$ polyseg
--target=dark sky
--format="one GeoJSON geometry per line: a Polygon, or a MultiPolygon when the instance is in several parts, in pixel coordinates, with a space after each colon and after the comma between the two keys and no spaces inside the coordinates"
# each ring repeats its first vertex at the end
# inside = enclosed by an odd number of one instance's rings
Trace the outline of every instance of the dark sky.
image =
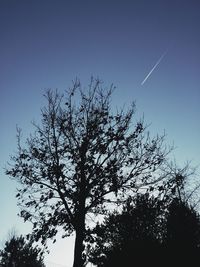
{"type": "MultiPolygon", "coordinates": [[[[9,156],[16,148],[15,130],[16,124],[23,128],[25,137],[31,130],[30,120],[34,119],[38,121],[40,117],[40,109],[44,103],[43,94],[45,88],[57,88],[62,91],[70,86],[72,80],[76,77],[80,78],[83,84],[87,86],[91,75],[101,78],[107,85],[114,83],[117,87],[113,99],[114,106],[129,104],[132,100],[136,100],[138,116],[143,114],[147,123],[151,123],[150,130],[154,133],[161,133],[165,130],[167,134],[167,143],[174,143],[177,148],[172,155],[181,164],[187,160],[191,160],[195,165],[200,163],[199,153],[200,149],[200,126],[199,122],[200,112],[199,104],[200,98],[200,1],[190,0],[158,0],[119,1],[103,0],[99,1],[37,0],[0,0],[0,121],[1,125],[0,142],[1,147],[0,158],[1,189],[0,200],[0,208],[3,218],[0,223],[0,237],[5,236],[7,232],[12,226],[16,226],[21,232],[26,232],[28,228],[16,217],[17,209],[14,195],[15,185],[5,177],[3,169],[9,156]],[[152,69],[151,75],[142,83],[152,69]],[[158,62],[163,54],[162,60],[158,62]],[[157,62],[156,68],[152,70],[157,62]]],[[[71,255],[62,254],[54,249],[54,261],[71,266],[71,255]]]]}

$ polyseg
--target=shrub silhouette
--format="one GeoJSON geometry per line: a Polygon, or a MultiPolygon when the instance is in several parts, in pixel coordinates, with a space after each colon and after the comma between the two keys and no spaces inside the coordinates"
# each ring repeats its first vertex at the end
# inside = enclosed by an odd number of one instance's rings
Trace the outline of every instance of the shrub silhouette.
{"type": "Polygon", "coordinates": [[[33,246],[32,242],[27,242],[23,236],[17,236],[13,235],[8,241],[6,241],[4,248],[0,253],[1,260],[0,262],[2,267],[45,267],[43,261],[43,254],[41,249],[33,246]]]}
{"type": "Polygon", "coordinates": [[[153,264],[159,266],[165,261],[166,264],[173,265],[176,261],[180,264],[193,264],[198,258],[200,239],[200,221],[199,216],[193,208],[179,199],[175,198],[169,203],[165,203],[158,198],[150,197],[146,194],[136,196],[133,202],[128,202],[121,213],[116,213],[110,214],[102,224],[97,226],[95,230],[97,240],[97,244],[91,252],[90,259],[97,266],[109,267],[128,266],[135,266],[134,264],[138,263],[142,266],[153,264]]]}
{"type": "Polygon", "coordinates": [[[171,248],[183,250],[183,249],[188,250],[195,249],[199,247],[200,243],[200,221],[199,216],[195,210],[185,202],[181,202],[178,198],[175,198],[170,205],[168,210],[169,212],[167,216],[166,233],[166,241],[165,239],[166,246],[171,248]]]}

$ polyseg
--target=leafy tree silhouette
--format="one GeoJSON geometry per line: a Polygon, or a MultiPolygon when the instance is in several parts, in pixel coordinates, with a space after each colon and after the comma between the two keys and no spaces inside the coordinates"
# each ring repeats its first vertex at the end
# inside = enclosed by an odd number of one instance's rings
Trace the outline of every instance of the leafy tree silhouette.
{"type": "Polygon", "coordinates": [[[200,247],[200,219],[199,215],[192,206],[187,203],[188,202],[183,201],[179,198],[174,198],[170,204],[168,208],[168,213],[166,217],[166,235],[164,238],[164,254],[167,259],[169,265],[173,264],[177,261],[179,265],[188,266],[195,266],[199,259],[200,247]]]}
{"type": "Polygon", "coordinates": [[[45,246],[47,239],[55,237],[59,228],[64,230],[64,237],[69,236],[75,231],[76,235],[74,253],[74,262],[73,267],[82,267],[86,256],[84,252],[84,242],[90,239],[90,229],[86,222],[87,215],[96,216],[100,214],[105,214],[109,203],[118,203],[122,202],[137,189],[144,185],[152,184],[161,178],[154,174],[163,163],[169,151],[163,144],[165,137],[164,135],[151,138],[142,120],[133,124],[133,120],[135,113],[134,103],[127,111],[123,109],[113,112],[111,106],[111,96],[114,88],[112,85],[108,90],[104,89],[101,82],[92,78],[88,90],[83,89],[79,81],[75,81],[72,88],[63,96],[56,91],[48,90],[45,96],[47,100],[47,105],[42,111],[42,120],[40,125],[34,123],[35,131],[22,147],[21,130],[18,129],[18,153],[12,157],[12,161],[7,170],[8,175],[19,182],[20,187],[16,196],[21,209],[20,216],[33,223],[32,239],[36,241],[40,240],[45,246]]]}
{"type": "Polygon", "coordinates": [[[163,258],[166,264],[173,264],[178,263],[178,267],[181,264],[195,264],[199,257],[200,237],[200,221],[199,214],[195,211],[193,207],[175,197],[169,204],[167,197],[164,201],[156,197],[151,197],[147,194],[142,195],[137,195],[132,202],[128,201],[121,213],[117,212],[109,214],[102,224],[97,225],[94,231],[96,238],[96,244],[90,252],[90,261],[98,267],[116,267],[124,265],[133,267],[136,263],[144,266],[153,264],[159,266],[163,264],[163,258]]]}
{"type": "MultiPolygon", "coordinates": [[[[122,212],[117,212],[111,213],[107,216],[102,224],[98,224],[94,230],[94,234],[96,237],[96,244],[90,252],[90,261],[98,266],[120,266],[120,264],[124,264],[127,266],[132,263],[132,261],[140,258],[141,254],[150,254],[155,252],[161,246],[164,229],[164,225],[165,217],[163,216],[165,208],[161,200],[148,194],[137,194],[133,199],[129,198],[126,204],[123,208],[122,212]]],[[[141,257],[140,262],[141,264],[142,259],[141,257]]]]}
{"type": "Polygon", "coordinates": [[[32,242],[27,242],[23,236],[17,236],[13,235],[5,244],[4,249],[0,251],[1,262],[1,266],[10,267],[45,267],[44,263],[43,262],[43,254],[41,249],[33,246],[32,242]]]}
{"type": "Polygon", "coordinates": [[[180,251],[187,250],[195,249],[199,247],[200,245],[200,220],[199,216],[195,210],[190,206],[188,204],[181,201],[177,198],[175,198],[170,205],[168,210],[166,230],[166,245],[168,248],[175,249],[179,249],[180,251]]]}

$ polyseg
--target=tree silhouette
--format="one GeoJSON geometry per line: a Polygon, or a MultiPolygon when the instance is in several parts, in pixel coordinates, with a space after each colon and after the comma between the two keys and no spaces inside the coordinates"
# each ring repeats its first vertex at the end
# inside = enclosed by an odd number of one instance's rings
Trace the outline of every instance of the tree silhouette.
{"type": "Polygon", "coordinates": [[[17,236],[13,235],[8,241],[6,241],[4,248],[0,253],[1,260],[0,262],[2,267],[46,267],[43,263],[43,258],[42,251],[40,248],[36,247],[33,246],[32,242],[28,241],[30,242],[25,241],[24,237],[22,236],[17,236]]]}
{"type": "Polygon", "coordinates": [[[181,201],[177,198],[175,198],[170,205],[168,210],[166,230],[166,246],[171,249],[175,248],[181,250],[179,251],[185,250],[189,250],[198,248],[200,245],[200,220],[199,216],[195,210],[190,206],[188,204],[181,201]]]}
{"type": "Polygon", "coordinates": [[[104,220],[103,224],[98,224],[94,230],[94,237],[96,240],[95,244],[90,250],[89,260],[96,266],[101,267],[119,267],[123,265],[128,266],[132,266],[138,262],[141,266],[156,264],[159,266],[163,264],[163,259],[167,265],[176,264],[190,264],[193,266],[199,258],[200,238],[200,218],[198,213],[187,203],[175,197],[169,204],[168,198],[162,199],[159,197],[150,196],[147,194],[138,195],[133,199],[128,201],[121,212],[110,213],[104,220]]]}
{"type": "Polygon", "coordinates": [[[124,263],[127,267],[134,260],[138,259],[141,254],[149,254],[157,249],[161,246],[164,230],[165,221],[164,212],[165,208],[163,202],[159,199],[148,194],[138,194],[132,199],[128,199],[127,203],[124,206],[122,212],[117,212],[111,213],[107,216],[102,224],[98,224],[94,230],[94,234],[96,238],[95,246],[90,251],[90,261],[99,267],[102,266],[120,266],[124,263]]]}
{"type": "Polygon", "coordinates": [[[56,91],[48,90],[45,96],[47,100],[47,105],[42,111],[42,120],[40,125],[34,123],[35,133],[28,138],[26,143],[22,146],[21,141],[21,130],[17,129],[18,151],[12,158],[11,166],[7,169],[7,174],[19,182],[20,187],[16,196],[21,209],[20,216],[33,223],[32,239],[37,241],[40,239],[45,246],[47,238],[54,238],[59,228],[64,230],[63,237],[71,235],[74,230],[76,234],[74,254],[74,267],[81,267],[84,263],[84,243],[90,235],[90,229],[86,222],[86,216],[105,214],[109,203],[119,203],[124,200],[136,190],[142,186],[151,184],[162,178],[153,174],[164,161],[168,151],[163,144],[165,137],[164,135],[151,138],[142,120],[133,124],[135,112],[135,104],[126,110],[122,109],[113,113],[111,106],[111,96],[114,88],[112,85],[108,90],[104,89],[101,82],[92,78],[88,90],[83,89],[79,81],[75,81],[72,88],[63,96],[56,91]]]}

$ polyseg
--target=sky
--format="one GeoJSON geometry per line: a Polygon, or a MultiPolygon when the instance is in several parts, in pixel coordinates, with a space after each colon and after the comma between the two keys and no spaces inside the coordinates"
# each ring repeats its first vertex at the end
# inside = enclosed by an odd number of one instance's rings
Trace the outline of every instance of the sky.
{"type": "MultiPolygon", "coordinates": [[[[32,130],[31,120],[40,121],[40,109],[45,103],[43,95],[46,88],[57,88],[61,93],[70,86],[77,76],[85,87],[89,84],[91,75],[98,77],[108,86],[113,83],[116,87],[113,97],[113,106],[129,105],[132,101],[136,101],[138,119],[144,115],[145,121],[150,124],[149,131],[154,134],[162,134],[165,130],[167,144],[174,143],[175,149],[171,155],[180,165],[190,160],[194,166],[200,165],[200,125],[199,121],[200,113],[200,2],[196,0],[129,0],[86,0],[82,1],[56,0],[0,0],[0,147],[0,246],[5,241],[9,231],[14,227],[20,233],[25,234],[30,231],[31,225],[22,221],[17,215],[19,209],[15,200],[16,184],[5,175],[5,168],[10,155],[16,151],[16,124],[23,129],[23,136],[27,137],[32,130]]],[[[50,246],[50,254],[45,256],[46,267],[52,267],[52,262],[68,267],[72,267],[73,253],[73,237],[68,240],[60,240],[55,244],[50,246]]]]}

